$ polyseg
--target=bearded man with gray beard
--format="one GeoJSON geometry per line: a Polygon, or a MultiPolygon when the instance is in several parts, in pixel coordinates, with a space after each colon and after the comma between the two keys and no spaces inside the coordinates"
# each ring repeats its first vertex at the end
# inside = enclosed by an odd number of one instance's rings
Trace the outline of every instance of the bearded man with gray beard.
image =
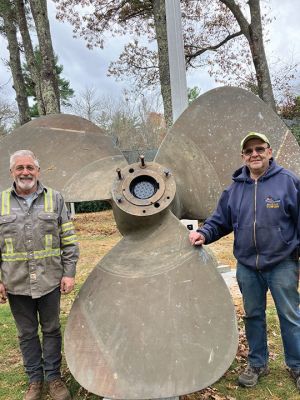
{"type": "Polygon", "coordinates": [[[10,156],[10,172],[13,179],[13,186],[1,193],[0,238],[0,303],[5,303],[8,297],[11,310],[17,327],[20,347],[22,353],[24,366],[29,380],[29,387],[23,400],[41,400],[45,380],[53,400],[67,400],[71,399],[70,393],[61,378],[61,351],[62,339],[59,319],[61,294],[68,294],[74,289],[76,266],[79,254],[75,231],[62,195],[58,192],[48,187],[43,186],[39,179],[40,175],[40,168],[38,159],[31,150],[19,150],[10,156]],[[40,325],[42,341],[37,333],[40,325]]]}

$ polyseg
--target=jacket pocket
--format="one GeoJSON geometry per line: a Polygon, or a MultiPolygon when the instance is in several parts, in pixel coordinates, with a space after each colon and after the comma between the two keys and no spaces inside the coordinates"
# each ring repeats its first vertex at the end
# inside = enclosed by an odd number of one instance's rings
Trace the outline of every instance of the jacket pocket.
{"type": "Polygon", "coordinates": [[[280,226],[278,229],[280,238],[281,238],[284,243],[288,245],[291,243],[291,240],[287,240],[285,237],[287,236],[287,232],[283,229],[280,226]]]}
{"type": "Polygon", "coordinates": [[[58,214],[41,212],[38,216],[39,222],[39,230],[42,236],[48,235],[52,235],[54,241],[53,245],[58,246],[59,244],[59,235],[58,218],[58,214]]]}
{"type": "Polygon", "coordinates": [[[256,252],[254,238],[253,229],[253,225],[249,225],[241,226],[239,225],[238,227],[234,227],[234,251],[236,255],[236,256],[243,255],[243,257],[247,257],[253,255],[254,252],[256,252]]]}
{"type": "Polygon", "coordinates": [[[17,233],[17,227],[16,220],[17,216],[13,214],[10,215],[0,216],[0,234],[4,237],[11,237],[16,235],[17,233]]]}
{"type": "Polygon", "coordinates": [[[285,251],[290,244],[284,239],[282,231],[279,226],[269,226],[267,227],[257,227],[257,246],[259,253],[266,255],[272,254],[275,255],[279,254],[285,251]]]}

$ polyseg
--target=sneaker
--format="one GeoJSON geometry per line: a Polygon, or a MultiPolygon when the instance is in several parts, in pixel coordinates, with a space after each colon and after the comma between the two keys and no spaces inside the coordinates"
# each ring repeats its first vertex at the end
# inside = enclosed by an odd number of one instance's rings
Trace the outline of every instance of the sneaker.
{"type": "Polygon", "coordinates": [[[297,389],[300,391],[300,370],[296,370],[290,369],[290,373],[292,377],[295,381],[297,389]]]}
{"type": "Polygon", "coordinates": [[[49,393],[53,400],[71,400],[71,396],[69,391],[67,387],[60,377],[51,381],[49,381],[49,393]]]}
{"type": "Polygon", "coordinates": [[[258,382],[259,377],[262,376],[266,375],[270,372],[269,371],[268,367],[253,367],[249,364],[246,368],[238,378],[238,381],[239,385],[246,387],[251,387],[255,386],[258,382]]]}
{"type": "Polygon", "coordinates": [[[40,400],[42,395],[43,389],[43,382],[39,381],[40,382],[34,382],[30,383],[27,391],[24,397],[24,400],[40,400]]]}

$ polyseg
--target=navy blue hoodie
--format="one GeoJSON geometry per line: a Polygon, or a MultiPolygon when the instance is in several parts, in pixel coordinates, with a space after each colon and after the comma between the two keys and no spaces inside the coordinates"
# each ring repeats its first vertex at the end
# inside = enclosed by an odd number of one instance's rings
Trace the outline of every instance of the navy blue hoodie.
{"type": "Polygon", "coordinates": [[[277,264],[284,259],[290,256],[299,245],[300,231],[299,205],[300,201],[300,180],[295,174],[278,165],[272,158],[269,167],[265,174],[258,179],[257,183],[250,177],[248,167],[244,166],[236,171],[233,175],[233,182],[222,194],[216,209],[212,215],[198,231],[204,235],[206,244],[211,243],[234,230],[234,255],[239,262],[248,267],[256,269],[263,269],[277,264]]]}

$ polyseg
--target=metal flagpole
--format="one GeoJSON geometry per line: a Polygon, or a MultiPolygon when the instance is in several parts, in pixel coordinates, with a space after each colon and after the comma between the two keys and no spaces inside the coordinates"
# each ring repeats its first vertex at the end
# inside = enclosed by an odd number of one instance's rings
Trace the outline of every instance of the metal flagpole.
{"type": "Polygon", "coordinates": [[[171,87],[171,92],[173,116],[173,124],[188,105],[186,74],[184,51],[181,17],[180,0],[165,0],[167,27],[168,50],[171,87]]]}

